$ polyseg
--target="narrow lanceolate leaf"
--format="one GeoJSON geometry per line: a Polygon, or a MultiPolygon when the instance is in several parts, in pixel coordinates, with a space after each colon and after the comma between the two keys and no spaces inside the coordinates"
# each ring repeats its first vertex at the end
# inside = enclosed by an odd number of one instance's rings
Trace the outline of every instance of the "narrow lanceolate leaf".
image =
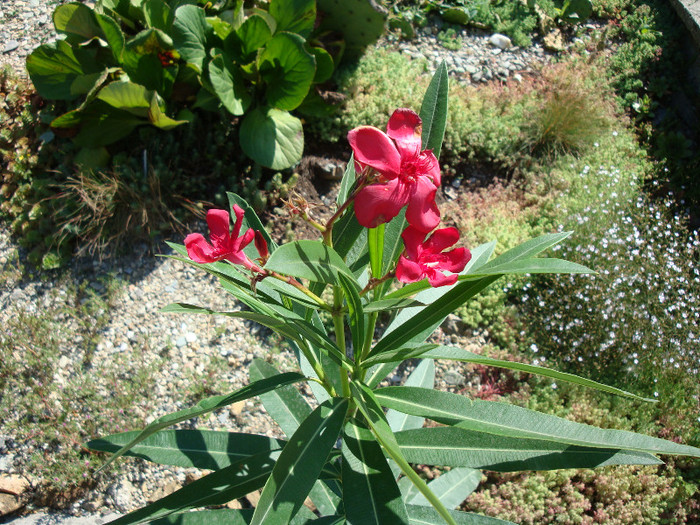
{"type": "Polygon", "coordinates": [[[514,248],[509,250],[480,267],[482,270],[492,267],[500,266],[518,260],[529,259],[534,257],[543,251],[559,243],[563,240],[570,236],[573,232],[560,232],[562,233],[546,234],[527,241],[514,248]]]}
{"type": "MultiPolygon", "coordinates": [[[[411,505],[406,505],[409,512],[409,525],[444,525],[444,519],[431,507],[411,505]]],[[[472,513],[462,512],[452,510],[448,512],[457,525],[516,525],[512,522],[495,518],[472,513]]]]}
{"type": "MultiPolygon", "coordinates": [[[[478,486],[481,481],[482,475],[481,471],[474,469],[463,467],[457,467],[440,475],[439,477],[428,483],[428,487],[437,495],[442,503],[449,509],[457,509],[462,503],[478,486]]],[[[407,500],[407,504],[430,506],[428,501],[422,494],[417,493],[407,500]]]]}
{"type": "Polygon", "coordinates": [[[186,512],[171,515],[167,517],[154,520],[150,522],[153,525],[248,525],[253,513],[253,509],[242,509],[236,510],[222,509],[186,512]]]}
{"type": "MultiPolygon", "coordinates": [[[[435,369],[434,360],[423,360],[410,375],[404,385],[429,389],[434,389],[435,369]]],[[[387,420],[391,428],[394,432],[416,428],[421,428],[424,422],[424,418],[407,414],[393,410],[389,410],[386,415],[387,420]]]]}
{"type": "Polygon", "coordinates": [[[384,351],[396,349],[408,342],[417,344],[424,341],[444,320],[448,315],[497,280],[499,276],[489,276],[473,281],[467,281],[459,283],[449,288],[447,292],[431,304],[421,309],[420,315],[413,319],[409,319],[397,326],[389,333],[384,335],[370,352],[369,356],[378,355],[384,351]]]}
{"type": "Polygon", "coordinates": [[[351,332],[351,336],[354,349],[361,349],[364,341],[365,333],[365,317],[363,311],[362,302],[358,290],[355,286],[354,282],[341,273],[338,273],[338,282],[341,286],[345,295],[348,311],[348,315],[351,332]]]}
{"type": "Polygon", "coordinates": [[[585,266],[572,262],[555,258],[531,258],[527,259],[521,259],[496,265],[483,266],[464,276],[459,277],[462,280],[484,275],[532,274],[591,274],[596,272],[585,266]]]}
{"type": "Polygon", "coordinates": [[[340,256],[331,248],[319,241],[303,240],[289,243],[279,247],[270,257],[266,264],[265,269],[278,272],[285,275],[307,279],[311,281],[336,284],[338,273],[342,273],[359,287],[355,280],[354,276],[340,256]]]}
{"type": "Polygon", "coordinates": [[[528,439],[508,437],[454,427],[431,427],[404,431],[396,433],[396,439],[405,458],[411,463],[458,467],[466,467],[506,472],[526,470],[545,470],[571,468],[593,468],[601,466],[625,464],[642,465],[657,465],[663,463],[654,456],[648,453],[610,448],[582,447],[537,439],[528,439]]]}
{"type": "Polygon", "coordinates": [[[439,346],[421,346],[423,347],[402,349],[383,353],[365,361],[365,365],[372,365],[383,362],[394,362],[412,358],[437,359],[447,359],[484,365],[524,372],[552,378],[561,381],[565,381],[601,391],[646,402],[655,402],[657,400],[641,397],[629,392],[574,375],[539,366],[516,362],[495,359],[484,356],[455,347],[439,346]]]}
{"type": "Polygon", "coordinates": [[[340,206],[345,203],[350,195],[355,184],[356,174],[354,164],[354,154],[352,154],[347,164],[338,193],[336,201],[337,205],[340,206]]]}
{"type": "Polygon", "coordinates": [[[425,304],[413,299],[380,299],[382,300],[373,301],[364,306],[364,313],[379,312],[386,312],[405,308],[416,307],[423,307],[425,304]]]}
{"type": "Polygon", "coordinates": [[[358,409],[367,422],[375,437],[389,457],[395,462],[403,473],[430,502],[449,525],[456,525],[447,510],[423,480],[408,463],[401,450],[394,434],[389,426],[383,411],[372,391],[364,384],[354,381],[349,384],[358,409]]]}
{"type": "Polygon", "coordinates": [[[380,445],[369,430],[355,421],[351,421],[346,424],[343,438],[342,459],[342,476],[343,496],[347,522],[354,525],[382,525],[388,523],[406,523],[408,519],[407,512],[393,474],[380,445]]]}
{"type": "Polygon", "coordinates": [[[546,440],[558,443],[588,447],[615,448],[650,453],[684,455],[700,457],[700,449],[657,438],[622,430],[602,429],[505,403],[470,399],[461,395],[412,387],[385,387],[375,391],[376,398],[383,406],[458,427],[503,436],[546,440]]]}
{"type": "Polygon", "coordinates": [[[306,376],[293,372],[289,372],[273,377],[254,382],[230,394],[210,397],[201,401],[193,407],[162,416],[154,421],[129,442],[118,450],[99,470],[102,470],[119,457],[134,446],[156,432],[171,425],[194,418],[239,401],[245,400],[273,390],[282,386],[306,380],[306,376]]]}
{"type": "Polygon", "coordinates": [[[382,265],[384,253],[384,242],[385,224],[381,224],[376,227],[368,229],[368,244],[371,274],[373,278],[380,278],[382,275],[382,265]]]}
{"type": "Polygon", "coordinates": [[[428,149],[432,150],[438,160],[439,158],[446,126],[448,110],[448,72],[444,60],[437,69],[424,96],[420,111],[420,115],[423,127],[422,134],[422,143],[423,149],[428,149]]]}
{"type": "Polygon", "coordinates": [[[286,525],[299,510],[319,475],[339,435],[348,407],[347,399],[336,398],[325,402],[313,411],[294,434],[282,452],[269,479],[264,488],[250,525],[286,525]]]}
{"type": "MultiPolygon", "coordinates": [[[[182,430],[166,430],[155,433],[131,448],[125,455],[141,458],[159,464],[210,470],[218,470],[257,454],[279,452],[287,442],[259,435],[219,431],[199,430],[182,430]]],[[[114,453],[138,436],[138,430],[111,435],[87,442],[88,449],[114,453]]]]}
{"type": "Polygon", "coordinates": [[[145,522],[194,508],[212,505],[222,505],[230,501],[241,497],[263,486],[273,470],[279,451],[272,454],[265,453],[250,457],[210,474],[151,504],[130,513],[110,523],[114,525],[125,525],[145,522]]]}
{"type": "Polygon", "coordinates": [[[343,505],[341,498],[342,490],[337,480],[317,480],[311,490],[309,496],[314,504],[321,514],[326,516],[335,515],[340,515],[344,514],[343,505]]]}
{"type": "MultiPolygon", "coordinates": [[[[263,405],[268,413],[280,427],[286,436],[290,436],[294,434],[300,425],[312,412],[311,408],[296,388],[292,385],[287,385],[259,396],[263,405]]],[[[273,377],[280,374],[273,366],[260,359],[256,359],[251,364],[249,370],[251,382],[273,377]]]]}

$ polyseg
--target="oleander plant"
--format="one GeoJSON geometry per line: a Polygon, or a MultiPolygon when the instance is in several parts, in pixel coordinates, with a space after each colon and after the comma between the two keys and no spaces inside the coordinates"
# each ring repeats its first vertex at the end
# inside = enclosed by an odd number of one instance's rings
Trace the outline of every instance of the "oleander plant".
{"type": "Polygon", "coordinates": [[[463,349],[434,343],[429,337],[448,315],[506,274],[593,273],[589,268],[567,261],[537,255],[563,241],[570,233],[540,235],[492,259],[495,241],[470,249],[459,246],[460,231],[451,227],[440,227],[441,215],[434,198],[442,180],[438,161],[447,118],[447,68],[443,65],[435,74],[418,113],[401,107],[392,114],[385,130],[361,125],[347,135],[353,154],[342,182],[333,215],[321,223],[301,198],[289,208],[319,231],[319,240],[300,240],[277,246],[246,201],[229,193],[230,209],[208,211],[209,240],[199,233],[188,234],[183,245],[171,244],[176,258],[218,277],[223,291],[247,308],[221,312],[190,304],[170,304],[163,311],[221,315],[258,322],[289,340],[298,358],[299,370],[281,372],[261,359],[250,364],[250,384],[236,391],[202,400],[196,406],[157,418],[143,430],[110,435],[87,444],[93,450],[114,452],[105,466],[124,454],[159,463],[212,471],[178,491],[112,522],[118,524],[151,522],[189,524],[304,524],[495,524],[507,521],[456,510],[481,481],[481,469],[500,472],[660,464],[659,453],[700,457],[700,449],[627,431],[602,429],[501,402],[482,400],[434,389],[435,359],[473,363],[539,375],[643,402],[654,402],[623,390],[544,367],[489,358],[463,349]],[[167,428],[257,395],[284,435],[282,439],[225,431],[167,428]],[[407,359],[421,360],[403,386],[384,386],[387,375],[407,359]],[[222,506],[262,488],[256,508],[231,510],[222,506]],[[425,465],[450,468],[428,483],[415,467],[425,465]],[[296,387],[307,383],[311,394],[304,396],[296,387]],[[333,318],[329,329],[321,317],[333,318]]]}

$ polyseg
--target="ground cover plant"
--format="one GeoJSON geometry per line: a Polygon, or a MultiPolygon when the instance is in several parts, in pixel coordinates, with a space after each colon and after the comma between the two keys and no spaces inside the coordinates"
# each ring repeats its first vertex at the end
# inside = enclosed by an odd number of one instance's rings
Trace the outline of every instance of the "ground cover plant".
{"type": "Polygon", "coordinates": [[[700,456],[700,449],[634,433],[592,427],[504,403],[474,399],[433,389],[434,372],[430,359],[448,359],[532,373],[641,401],[635,394],[546,368],[490,358],[453,347],[425,343],[448,314],[505,274],[591,273],[588,268],[559,259],[535,257],[565,239],[570,233],[541,235],[491,259],[495,241],[471,249],[456,246],[460,235],[456,227],[437,228],[442,216],[434,199],[442,177],[438,161],[447,118],[447,69],[443,64],[431,81],[419,114],[405,108],[394,111],[384,132],[373,126],[358,126],[347,135],[354,155],[343,180],[335,213],[321,225],[300,200],[289,207],[320,232],[320,241],[295,241],[277,247],[250,207],[234,193],[229,196],[235,225],[231,231],[229,211],[212,209],[206,214],[211,240],[198,233],[188,235],[184,245],[172,245],[184,261],[217,276],[223,288],[250,310],[220,312],[182,302],[165,307],[165,311],[222,315],[256,321],[285,337],[295,347],[301,372],[281,372],[261,361],[252,362],[248,387],[200,401],[196,406],[160,417],[142,431],[114,435],[89,442],[90,448],[115,452],[109,463],[125,453],[160,463],[207,468],[215,472],[150,505],[121,517],[113,523],[137,523],[164,518],[183,521],[281,523],[299,521],[354,522],[500,523],[504,521],[452,510],[479,484],[478,468],[500,471],[659,463],[653,452],[700,456]],[[167,427],[257,395],[289,440],[229,432],[167,431],[167,427]],[[404,386],[377,387],[383,378],[406,358],[426,358],[404,386]],[[254,510],[190,510],[224,503],[262,487],[260,499],[254,510]],[[454,468],[428,485],[410,464],[435,464],[454,468]],[[394,318],[375,341],[378,313],[396,310],[394,318]],[[292,385],[308,381],[317,403],[311,407],[292,385]],[[320,321],[319,311],[330,313],[334,324],[331,338],[320,321]],[[311,513],[303,504],[309,494],[319,514],[311,513]],[[424,427],[425,417],[438,424],[424,427]],[[327,286],[333,295],[323,298],[327,286]]]}

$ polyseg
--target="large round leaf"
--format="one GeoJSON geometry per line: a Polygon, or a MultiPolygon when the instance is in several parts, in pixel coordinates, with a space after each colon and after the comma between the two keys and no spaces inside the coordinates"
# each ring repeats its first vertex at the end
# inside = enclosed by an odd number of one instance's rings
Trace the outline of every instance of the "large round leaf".
{"type": "Polygon", "coordinates": [[[67,41],[73,44],[79,44],[96,39],[104,46],[109,47],[116,61],[120,63],[125,44],[125,36],[117,22],[109,16],[95,13],[90,7],[80,3],[70,3],[58,7],[53,14],[54,25],[57,31],[67,34],[67,41]]]}
{"type": "Polygon", "coordinates": [[[335,66],[333,59],[329,53],[324,49],[320,47],[311,47],[310,51],[314,55],[316,62],[316,67],[315,76],[312,83],[322,83],[330,79],[333,73],[335,66]]]}
{"type": "Polygon", "coordinates": [[[265,108],[257,107],[246,115],[242,122],[239,133],[241,147],[248,156],[263,166],[278,170],[290,167],[300,161],[303,151],[303,133],[301,121],[287,112],[272,108],[265,108]]]}
{"type": "Polygon", "coordinates": [[[213,31],[211,27],[206,20],[204,9],[193,5],[183,5],[176,10],[175,17],[173,24],[173,40],[175,48],[184,60],[196,67],[199,72],[203,71],[205,59],[207,55],[207,43],[209,36],[213,31]]]}
{"type": "Polygon", "coordinates": [[[30,77],[40,95],[48,99],[61,100],[71,100],[89,92],[101,74],[102,68],[96,61],[92,50],[78,48],[74,50],[66,41],[59,41],[54,43],[42,45],[35,49],[27,58],[27,68],[30,77]]]}
{"type": "Polygon", "coordinates": [[[307,94],[315,75],[316,63],[314,56],[305,50],[303,38],[295,34],[283,32],[275,35],[266,45],[258,60],[258,68],[267,85],[266,94],[268,104],[274,108],[291,111],[302,103],[307,94]]]}
{"type": "Polygon", "coordinates": [[[316,16],[316,4],[315,0],[270,0],[269,11],[276,21],[278,31],[286,31],[296,33],[304,37],[308,37],[314,27],[316,16]]]}
{"type": "Polygon", "coordinates": [[[221,55],[217,55],[213,59],[209,66],[209,77],[214,90],[226,109],[231,113],[238,116],[243,115],[249,106],[251,101],[251,96],[247,91],[239,70],[231,61],[221,55]]]}
{"type": "Polygon", "coordinates": [[[227,52],[231,54],[239,63],[244,64],[254,60],[256,52],[261,48],[269,41],[272,36],[272,30],[264,18],[259,15],[252,15],[246,19],[240,27],[229,34],[224,42],[224,46],[227,52]]]}

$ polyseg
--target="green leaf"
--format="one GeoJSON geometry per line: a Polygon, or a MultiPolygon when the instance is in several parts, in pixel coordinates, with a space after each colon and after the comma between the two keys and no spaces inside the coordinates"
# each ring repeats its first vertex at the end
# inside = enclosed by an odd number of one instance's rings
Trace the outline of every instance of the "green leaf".
{"type": "MultiPolygon", "coordinates": [[[[499,276],[489,276],[473,281],[465,281],[446,288],[444,292],[439,289],[440,297],[420,310],[420,314],[411,319],[407,319],[400,324],[393,323],[384,335],[370,352],[369,356],[378,355],[385,351],[397,349],[408,342],[419,343],[425,340],[444,320],[453,311],[497,280],[499,276]]],[[[419,295],[418,299],[425,303],[429,303],[419,295]]]]}
{"type": "Polygon", "coordinates": [[[372,391],[364,384],[353,381],[349,385],[359,412],[363,415],[376,439],[388,455],[398,466],[401,470],[412,482],[422,494],[426,495],[433,505],[448,524],[455,525],[447,513],[447,510],[407,462],[401,450],[394,434],[389,426],[383,411],[372,391]]]}
{"type": "Polygon", "coordinates": [[[317,282],[334,284],[338,282],[338,274],[342,273],[358,290],[360,288],[351,271],[339,255],[331,248],[319,241],[304,240],[288,243],[279,247],[270,257],[266,264],[265,269],[278,272],[282,274],[317,282]]]}
{"type": "Polygon", "coordinates": [[[307,378],[299,373],[287,372],[271,378],[258,381],[250,384],[230,394],[210,397],[201,401],[193,407],[162,416],[151,423],[128,443],[120,448],[99,470],[102,470],[134,446],[161,429],[208,413],[228,405],[260,395],[285,385],[307,380],[307,378]]]}
{"type": "Polygon", "coordinates": [[[244,152],[252,159],[263,166],[276,170],[286,169],[296,164],[301,160],[304,144],[303,131],[301,121],[287,112],[273,108],[257,107],[247,113],[241,124],[239,135],[240,145],[244,152]]]}
{"type": "Polygon", "coordinates": [[[272,38],[272,30],[264,18],[259,15],[250,15],[243,23],[240,27],[233,32],[229,34],[224,42],[224,46],[226,50],[236,57],[240,64],[247,64],[255,58],[255,54],[272,38]]]}
{"type": "Polygon", "coordinates": [[[151,99],[156,93],[148,90],[143,86],[126,81],[116,81],[108,84],[99,91],[97,98],[105,102],[113,107],[143,118],[147,118],[151,105],[151,99]]]}
{"type": "Polygon", "coordinates": [[[89,6],[75,2],[58,6],[53,14],[53,19],[56,30],[67,35],[67,41],[72,44],[82,45],[94,39],[99,40],[102,46],[108,46],[115,60],[119,64],[125,45],[125,36],[116,21],[108,16],[95,13],[89,6]]]}
{"type": "Polygon", "coordinates": [[[446,126],[448,110],[448,72],[444,60],[437,69],[424,96],[420,111],[420,116],[423,128],[422,133],[422,143],[423,149],[428,149],[432,150],[436,157],[439,159],[446,126]]]}
{"type": "Polygon", "coordinates": [[[214,90],[224,106],[231,114],[239,116],[244,114],[251,102],[251,97],[247,90],[242,76],[240,71],[230,60],[226,59],[221,54],[214,57],[209,65],[209,78],[214,90]]]}
{"type": "MultiPolygon", "coordinates": [[[[356,174],[354,164],[354,155],[352,152],[350,158],[348,161],[340,186],[336,200],[337,206],[342,206],[347,200],[351,194],[356,181],[356,174]]],[[[346,211],[346,214],[351,212],[346,211]]]]}
{"type": "Polygon", "coordinates": [[[337,276],[338,282],[342,288],[346,298],[351,335],[354,349],[361,349],[363,344],[365,335],[365,319],[363,311],[361,298],[360,298],[356,281],[346,276],[342,273],[338,272],[337,276]]]}
{"type": "Polygon", "coordinates": [[[259,72],[266,83],[266,96],[268,105],[277,109],[290,111],[298,107],[304,100],[314,79],[316,68],[316,62],[313,54],[306,51],[304,39],[297,34],[284,33],[278,33],[269,40],[257,60],[259,72]]]}
{"type": "Polygon", "coordinates": [[[204,62],[207,55],[207,44],[209,36],[213,30],[206,21],[205,10],[194,5],[181,5],[175,12],[175,17],[172,29],[172,37],[175,48],[181,56],[187,63],[191,64],[201,73],[204,69],[204,62]]]}
{"type": "Polygon", "coordinates": [[[314,28],[314,24],[316,20],[316,4],[315,0],[270,0],[269,13],[273,16],[277,23],[277,31],[288,31],[292,33],[296,33],[306,38],[314,28]]]}
{"type": "Polygon", "coordinates": [[[170,8],[166,3],[161,0],[145,0],[142,5],[145,22],[149,28],[154,28],[166,32],[170,31],[169,22],[171,16],[170,8]]]}
{"type": "MultiPolygon", "coordinates": [[[[624,397],[647,402],[658,402],[654,399],[641,397],[629,392],[568,373],[561,372],[543,367],[522,363],[495,359],[483,356],[455,347],[441,346],[433,349],[429,349],[424,353],[411,355],[410,357],[419,357],[433,359],[448,359],[525,372],[572,383],[624,397]]],[[[384,358],[384,355],[376,357],[384,358]]]]}
{"type": "Polygon", "coordinates": [[[384,242],[385,224],[383,223],[376,227],[368,229],[368,243],[367,241],[370,261],[371,274],[373,278],[377,279],[382,276],[382,265],[384,253],[384,242]]]}
{"type": "Polygon", "coordinates": [[[523,259],[530,259],[547,249],[559,243],[563,240],[570,236],[572,232],[561,232],[563,233],[546,234],[527,241],[507,251],[496,258],[481,266],[479,272],[494,267],[501,266],[511,262],[523,259]]]}
{"type": "Polygon", "coordinates": [[[483,266],[460,279],[471,278],[475,275],[495,275],[518,274],[547,274],[551,273],[570,274],[591,274],[596,272],[582,265],[568,261],[555,258],[531,258],[527,259],[520,259],[509,262],[503,264],[483,266]]]}
{"type": "Polygon", "coordinates": [[[419,301],[412,299],[382,299],[377,301],[373,301],[364,306],[365,313],[376,312],[385,312],[412,307],[421,307],[426,305],[419,301]]]}
{"type": "MultiPolygon", "coordinates": [[[[449,509],[457,509],[478,486],[481,482],[482,474],[479,470],[463,467],[458,467],[446,472],[442,473],[439,477],[428,483],[428,487],[437,495],[442,503],[449,509]]],[[[405,502],[408,504],[430,506],[429,502],[422,494],[419,493],[405,502]]]]}
{"type": "MultiPolygon", "coordinates": [[[[410,386],[430,389],[434,389],[435,371],[435,362],[429,359],[427,360],[422,360],[406,380],[405,386],[410,386]]],[[[387,420],[393,432],[423,427],[424,422],[424,418],[410,415],[393,410],[389,410],[386,415],[387,420]]]]}
{"type": "Polygon", "coordinates": [[[335,64],[332,57],[325,49],[318,47],[311,47],[310,51],[315,58],[316,68],[315,75],[313,81],[314,84],[319,84],[325,82],[331,78],[335,68],[335,64]]]}
{"type": "Polygon", "coordinates": [[[700,457],[700,449],[657,438],[620,430],[602,429],[505,403],[471,399],[457,394],[414,387],[387,387],[375,390],[375,397],[383,406],[413,415],[429,418],[442,423],[476,431],[516,438],[547,440],[561,444],[589,447],[614,448],[629,451],[696,456],[700,457]]]}
{"type": "Polygon", "coordinates": [[[389,523],[406,523],[408,519],[407,512],[393,474],[388,464],[381,447],[370,431],[351,420],[345,425],[342,450],[342,475],[343,497],[348,522],[352,524],[372,525],[371,524],[381,525],[389,523]]]}
{"type": "Polygon", "coordinates": [[[263,486],[273,470],[276,460],[280,452],[258,454],[235,463],[230,466],[207,475],[175,492],[147,506],[134,511],[109,523],[113,525],[123,525],[139,523],[165,517],[172,514],[199,507],[214,505],[223,505],[234,499],[240,498],[263,486]]]}
{"type": "Polygon", "coordinates": [[[317,480],[311,490],[309,495],[312,501],[322,515],[334,515],[343,514],[343,503],[341,498],[342,490],[337,480],[317,480]]]}
{"type": "Polygon", "coordinates": [[[148,122],[126,111],[119,110],[100,100],[96,100],[88,105],[86,109],[80,113],[80,130],[73,140],[79,146],[91,148],[95,148],[113,143],[129,135],[137,127],[148,122]]]}
{"type": "Polygon", "coordinates": [[[59,41],[39,46],[27,57],[27,69],[30,77],[39,94],[48,99],[65,100],[72,100],[81,95],[88,93],[102,73],[102,68],[95,59],[93,50],[79,48],[74,50],[66,41],[59,41]]]}
{"type": "Polygon", "coordinates": [[[151,525],[248,525],[253,513],[253,509],[240,509],[236,510],[224,509],[218,509],[214,510],[207,510],[192,512],[184,512],[151,521],[151,525]]]}
{"type": "MultiPolygon", "coordinates": [[[[409,525],[443,525],[445,521],[436,510],[431,507],[411,505],[407,505],[409,516],[409,525]]],[[[450,510],[449,514],[457,525],[515,525],[514,523],[496,518],[470,513],[450,510]]]]}
{"type": "MultiPolygon", "coordinates": [[[[280,427],[286,436],[292,436],[304,420],[311,414],[312,410],[304,398],[294,386],[288,385],[259,396],[267,412],[280,427]]],[[[255,359],[251,364],[249,371],[251,382],[273,377],[280,374],[273,366],[259,359],[255,359]]]]}
{"type": "Polygon", "coordinates": [[[286,525],[300,508],[319,475],[340,433],[348,408],[348,400],[336,398],[325,402],[315,409],[292,436],[282,452],[263,490],[250,525],[286,525]]]}
{"type": "MultiPolygon", "coordinates": [[[[257,454],[279,452],[286,445],[285,441],[253,434],[203,430],[164,430],[151,435],[127,451],[125,455],[141,458],[159,464],[210,470],[218,470],[257,454]]],[[[89,441],[86,446],[93,450],[115,453],[138,436],[138,430],[111,435],[89,441]]]]}
{"type": "Polygon", "coordinates": [[[539,439],[527,439],[503,436],[456,427],[432,427],[404,431],[396,433],[396,438],[406,459],[411,463],[458,467],[469,467],[504,472],[527,470],[546,470],[570,468],[592,468],[609,465],[657,465],[663,463],[654,456],[648,453],[610,448],[586,447],[539,439]]]}

